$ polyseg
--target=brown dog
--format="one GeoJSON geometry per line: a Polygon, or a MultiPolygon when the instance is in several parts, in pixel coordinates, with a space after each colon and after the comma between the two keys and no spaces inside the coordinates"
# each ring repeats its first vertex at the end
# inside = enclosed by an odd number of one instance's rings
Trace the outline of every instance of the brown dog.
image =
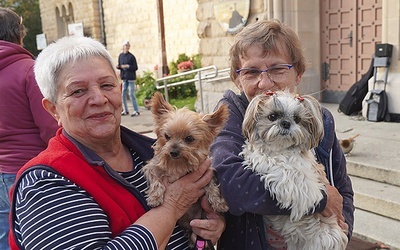
{"type": "MultiPolygon", "coordinates": [[[[155,132],[157,140],[154,146],[154,156],[142,170],[149,185],[147,201],[148,205],[152,207],[158,206],[163,203],[165,188],[162,179],[165,178],[171,183],[183,176],[198,169],[198,166],[209,156],[209,148],[213,140],[225,124],[229,115],[227,105],[220,106],[213,114],[200,114],[186,108],[176,109],[172,107],[169,103],[165,101],[161,93],[157,92],[153,97],[151,110],[153,114],[155,122],[155,132]]],[[[213,178],[211,182],[205,188],[208,200],[213,210],[217,212],[226,212],[228,207],[220,192],[216,178],[213,178]]],[[[190,232],[191,230],[189,223],[192,219],[201,217],[202,211],[199,200],[179,221],[180,225],[190,232]]]]}

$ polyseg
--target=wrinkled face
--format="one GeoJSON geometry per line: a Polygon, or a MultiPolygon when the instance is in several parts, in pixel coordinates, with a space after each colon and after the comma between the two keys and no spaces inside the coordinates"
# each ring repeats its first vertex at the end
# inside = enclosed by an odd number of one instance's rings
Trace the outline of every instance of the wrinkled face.
{"type": "Polygon", "coordinates": [[[67,64],[61,71],[58,78],[59,84],[57,99],[57,103],[51,103],[45,99],[43,104],[46,108],[58,121],[59,125],[63,127],[69,134],[79,141],[90,145],[93,141],[102,142],[106,142],[117,134],[119,134],[119,127],[121,120],[122,105],[121,94],[121,87],[114,70],[105,59],[97,57],[91,57],[67,64]]]}
{"type": "MultiPolygon", "coordinates": [[[[280,76],[278,77],[279,81],[272,81],[270,76],[265,71],[256,77],[248,77],[242,74],[239,74],[238,79],[238,86],[245,94],[248,100],[251,101],[256,95],[265,93],[267,91],[289,90],[290,92],[294,92],[295,88],[301,81],[301,75],[299,75],[294,68],[282,71],[280,76]]],[[[282,48],[278,53],[268,53],[266,56],[258,46],[254,46],[249,48],[241,59],[241,68],[251,68],[263,70],[282,64],[292,64],[287,52],[282,48]]]]}

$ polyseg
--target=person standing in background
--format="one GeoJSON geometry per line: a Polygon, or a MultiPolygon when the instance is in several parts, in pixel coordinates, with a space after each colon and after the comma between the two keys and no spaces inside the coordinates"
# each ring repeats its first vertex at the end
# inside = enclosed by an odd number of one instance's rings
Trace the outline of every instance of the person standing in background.
{"type": "Polygon", "coordinates": [[[123,43],[123,52],[119,55],[117,69],[119,69],[121,78],[123,81],[122,93],[123,107],[124,109],[121,115],[125,115],[129,114],[126,97],[128,93],[127,92],[129,87],[129,95],[133,105],[134,113],[130,115],[133,116],[141,115],[140,114],[136,100],[135,95],[136,76],[136,72],[138,68],[136,59],[133,54],[129,52],[130,46],[129,40],[123,43]]]}
{"type": "Polygon", "coordinates": [[[23,165],[32,158],[36,156],[47,147],[49,139],[54,136],[58,127],[56,120],[48,114],[42,106],[42,101],[43,97],[39,89],[34,77],[33,67],[34,63],[34,56],[22,47],[23,41],[27,31],[22,22],[22,18],[10,9],[0,7],[0,118],[0,249],[9,249],[8,242],[10,200],[9,195],[9,191],[15,180],[16,174],[23,165]]]}

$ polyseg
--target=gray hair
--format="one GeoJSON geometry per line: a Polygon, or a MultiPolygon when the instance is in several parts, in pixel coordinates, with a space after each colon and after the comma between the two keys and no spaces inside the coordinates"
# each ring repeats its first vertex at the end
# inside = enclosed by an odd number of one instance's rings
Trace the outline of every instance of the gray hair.
{"type": "Polygon", "coordinates": [[[291,62],[298,74],[303,74],[306,69],[306,61],[299,38],[293,29],[289,26],[275,19],[270,20],[261,20],[247,26],[239,33],[235,36],[234,43],[230,49],[231,73],[230,71],[231,80],[237,85],[237,81],[238,75],[235,71],[241,68],[241,58],[246,55],[248,48],[255,46],[259,46],[261,52],[267,55],[270,53],[280,53],[283,48],[287,52],[291,62]]]}
{"type": "Polygon", "coordinates": [[[69,37],[64,37],[51,44],[42,51],[37,58],[34,67],[35,78],[44,97],[54,103],[57,103],[57,94],[60,83],[58,78],[61,71],[66,64],[82,59],[86,59],[93,56],[103,58],[109,62],[111,68],[114,69],[112,57],[106,49],[100,42],[88,37],[83,37],[67,36],[69,37]]]}

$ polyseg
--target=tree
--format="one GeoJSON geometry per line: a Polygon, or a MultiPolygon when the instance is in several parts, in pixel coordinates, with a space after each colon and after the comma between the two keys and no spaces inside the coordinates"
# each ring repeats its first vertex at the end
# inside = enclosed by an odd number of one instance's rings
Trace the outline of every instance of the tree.
{"type": "Polygon", "coordinates": [[[24,39],[24,48],[31,52],[31,53],[38,56],[38,52],[36,44],[36,35],[42,33],[42,26],[41,22],[40,13],[39,0],[0,0],[0,6],[4,7],[8,7],[14,11],[19,15],[23,17],[23,22],[28,31],[26,36],[24,39]]]}

